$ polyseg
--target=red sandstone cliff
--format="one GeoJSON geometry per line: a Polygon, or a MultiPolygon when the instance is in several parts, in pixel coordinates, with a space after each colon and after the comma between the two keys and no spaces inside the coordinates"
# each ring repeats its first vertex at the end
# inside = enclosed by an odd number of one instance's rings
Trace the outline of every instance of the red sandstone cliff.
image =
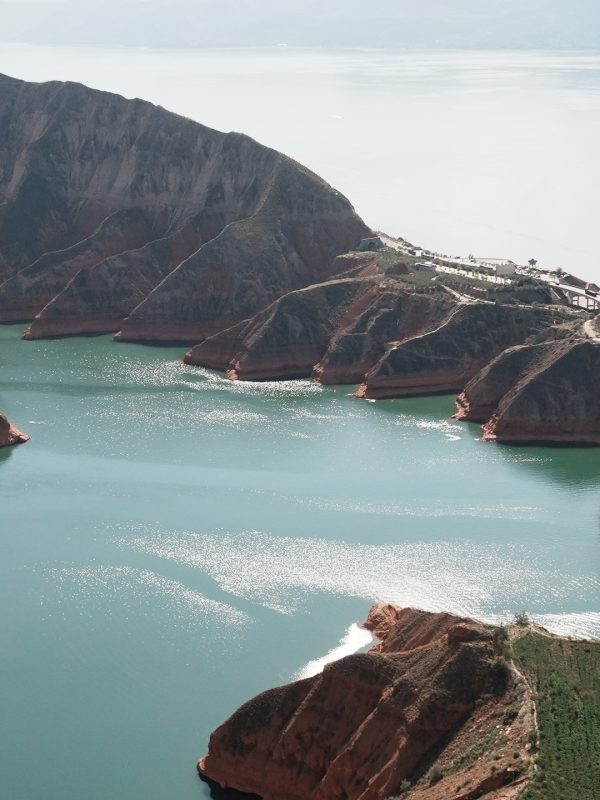
{"type": "Polygon", "coordinates": [[[31,84],[0,75],[0,322],[32,320],[27,338],[123,328],[122,338],[196,341],[256,313],[284,293],[330,277],[334,257],[356,245],[369,232],[345,198],[312,173],[290,159],[238,133],[220,133],[139,100],[129,100],[72,83],[31,84]]]}
{"type": "Polygon", "coordinates": [[[365,374],[384,353],[390,340],[402,336],[413,336],[438,324],[457,303],[443,294],[429,296],[412,293],[401,283],[378,272],[375,264],[371,263],[346,273],[355,276],[338,278],[285,295],[257,315],[204,341],[192,349],[185,357],[185,363],[226,370],[230,377],[249,380],[277,379],[312,376],[321,382],[331,384],[358,383],[364,379],[365,374]]]}
{"type": "Polygon", "coordinates": [[[0,447],[10,446],[27,442],[30,438],[28,435],[22,432],[12,425],[4,413],[0,412],[0,447]]]}
{"type": "Polygon", "coordinates": [[[497,659],[493,628],[447,614],[434,614],[379,604],[372,609],[365,623],[381,640],[369,653],[355,654],[327,666],[321,675],[265,692],[244,705],[212,734],[207,756],[199,762],[200,774],[226,787],[254,793],[267,800],[383,800],[402,790],[407,800],[465,800],[515,797],[526,775],[526,738],[533,725],[529,690],[520,677],[497,659]],[[507,706],[516,710],[509,724],[501,722],[507,706]]]}
{"type": "Polygon", "coordinates": [[[457,305],[455,299],[443,294],[425,295],[412,292],[401,283],[395,283],[390,277],[384,282],[380,281],[368,292],[363,293],[347,311],[333,335],[323,356],[315,366],[313,374],[318,381],[324,384],[351,383],[363,383],[366,375],[384,355],[394,342],[415,337],[438,327],[457,305]]]}

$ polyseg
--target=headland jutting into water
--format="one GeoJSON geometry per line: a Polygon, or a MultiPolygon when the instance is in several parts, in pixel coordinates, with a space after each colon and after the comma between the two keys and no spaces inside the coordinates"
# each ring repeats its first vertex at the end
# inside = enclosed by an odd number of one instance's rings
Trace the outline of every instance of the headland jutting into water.
{"type": "Polygon", "coordinates": [[[371,610],[364,624],[380,641],[367,653],[358,653],[326,666],[322,674],[265,692],[249,701],[212,733],[207,754],[197,765],[201,776],[220,785],[259,795],[264,800],[433,800],[521,800],[595,797],[600,773],[596,757],[600,743],[600,643],[561,639],[530,623],[523,613],[509,626],[495,627],[441,613],[430,613],[378,603],[371,610]]]}
{"type": "Polygon", "coordinates": [[[26,434],[22,432],[12,425],[4,413],[0,411],[0,447],[11,446],[23,443],[29,440],[30,437],[26,434]]]}
{"type": "Polygon", "coordinates": [[[311,377],[323,383],[360,385],[356,396],[373,399],[432,393],[459,393],[457,417],[483,423],[485,438],[506,442],[600,444],[597,374],[600,351],[595,326],[585,309],[571,306],[571,290],[596,305],[595,291],[573,277],[568,287],[544,274],[473,259],[454,260],[418,250],[403,240],[377,239],[341,194],[297,163],[239,133],[223,134],[139,100],[132,100],[69,83],[30,84],[3,76],[0,81],[3,170],[0,176],[0,322],[28,321],[24,339],[113,332],[117,340],[193,344],[185,363],[225,370],[231,378],[253,380],[311,377]],[[357,253],[363,241],[378,248],[357,253]]]}

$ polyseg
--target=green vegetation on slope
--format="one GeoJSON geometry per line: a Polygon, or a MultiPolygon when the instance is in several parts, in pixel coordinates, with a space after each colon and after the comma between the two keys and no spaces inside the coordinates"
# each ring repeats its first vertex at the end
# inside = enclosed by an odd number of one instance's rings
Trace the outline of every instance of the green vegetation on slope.
{"type": "Polygon", "coordinates": [[[538,771],[531,783],[521,796],[521,800],[600,800],[600,642],[574,641],[547,637],[533,632],[529,632],[514,642],[514,653],[537,695],[536,700],[539,730],[539,744],[538,771]]]}

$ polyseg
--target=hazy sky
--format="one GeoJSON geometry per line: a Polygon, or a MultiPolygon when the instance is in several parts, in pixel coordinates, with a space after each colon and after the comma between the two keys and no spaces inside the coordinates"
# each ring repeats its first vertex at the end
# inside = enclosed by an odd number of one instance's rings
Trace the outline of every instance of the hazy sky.
{"type": "Polygon", "coordinates": [[[575,49],[600,47],[600,2],[596,0],[497,0],[493,3],[481,0],[308,0],[135,0],[0,0],[0,41],[75,44],[111,44],[153,46],[256,46],[283,43],[294,45],[384,47],[565,48],[575,49]]]}

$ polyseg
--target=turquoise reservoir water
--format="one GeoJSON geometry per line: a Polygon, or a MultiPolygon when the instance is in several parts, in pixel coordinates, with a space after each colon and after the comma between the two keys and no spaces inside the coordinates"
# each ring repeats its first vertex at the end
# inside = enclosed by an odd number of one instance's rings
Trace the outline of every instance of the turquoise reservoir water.
{"type": "Polygon", "coordinates": [[[215,373],[182,366],[180,350],[113,344],[108,337],[22,343],[18,327],[0,327],[0,406],[33,438],[26,446],[0,453],[1,521],[0,556],[0,796],[12,800],[191,800],[209,795],[195,775],[195,761],[205,750],[209,731],[243,701],[262,689],[291,679],[342,642],[342,653],[364,643],[355,627],[376,598],[495,620],[522,609],[558,631],[600,636],[599,450],[502,448],[478,441],[478,428],[451,421],[452,398],[427,398],[370,403],[355,401],[347,387],[323,389],[306,381],[234,385],[215,373]]]}

